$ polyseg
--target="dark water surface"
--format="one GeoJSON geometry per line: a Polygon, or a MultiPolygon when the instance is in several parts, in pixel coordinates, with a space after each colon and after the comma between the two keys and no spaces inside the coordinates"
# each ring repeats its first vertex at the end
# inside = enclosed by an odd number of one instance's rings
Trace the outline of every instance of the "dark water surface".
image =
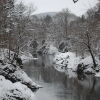
{"type": "Polygon", "coordinates": [[[34,81],[38,84],[39,84],[43,86],[43,88],[39,89],[36,94],[37,100],[100,100],[100,79],[98,78],[96,79],[92,77],[94,76],[87,76],[85,80],[84,81],[80,81],[77,79],[70,79],[63,73],[57,71],[53,68],[52,63],[52,57],[48,58],[44,58],[44,56],[41,60],[41,57],[37,62],[35,61],[30,61],[29,63],[25,64],[25,70],[26,72],[32,79],[34,81]]]}

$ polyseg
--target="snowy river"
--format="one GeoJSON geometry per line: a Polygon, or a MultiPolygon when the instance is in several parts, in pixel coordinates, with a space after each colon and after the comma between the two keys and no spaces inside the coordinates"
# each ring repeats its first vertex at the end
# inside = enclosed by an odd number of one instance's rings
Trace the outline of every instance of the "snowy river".
{"type": "Polygon", "coordinates": [[[37,100],[100,100],[100,80],[99,78],[95,79],[91,76],[85,77],[87,78],[83,81],[79,81],[78,79],[70,79],[63,73],[56,71],[53,67],[51,61],[50,63],[50,59],[52,59],[52,57],[48,59],[43,57],[42,59],[40,58],[37,62],[35,61],[30,61],[29,63],[25,64],[25,68],[24,69],[26,72],[32,79],[34,81],[38,84],[42,85],[44,87],[40,89],[36,92],[35,96],[36,95],[37,100]]]}

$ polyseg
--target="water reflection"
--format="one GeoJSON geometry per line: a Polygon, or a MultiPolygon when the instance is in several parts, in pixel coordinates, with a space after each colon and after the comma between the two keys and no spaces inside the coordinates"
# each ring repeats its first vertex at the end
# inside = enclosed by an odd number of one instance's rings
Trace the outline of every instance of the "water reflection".
{"type": "Polygon", "coordinates": [[[42,57],[42,60],[40,57],[39,59],[36,63],[36,61],[30,61],[29,63],[25,64],[25,70],[32,79],[34,81],[43,86],[43,88],[39,90],[36,94],[38,100],[99,100],[100,96],[100,80],[98,77],[97,79],[90,75],[86,76],[86,79],[83,81],[81,81],[77,79],[72,79],[74,78],[69,79],[64,73],[61,73],[55,70],[52,66],[52,55],[50,58],[46,57],[42,57]]]}

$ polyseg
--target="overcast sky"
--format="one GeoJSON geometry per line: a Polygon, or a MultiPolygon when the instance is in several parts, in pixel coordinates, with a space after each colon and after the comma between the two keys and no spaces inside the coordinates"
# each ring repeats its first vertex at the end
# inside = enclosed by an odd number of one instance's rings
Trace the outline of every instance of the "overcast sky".
{"type": "Polygon", "coordinates": [[[69,8],[69,10],[73,13],[77,15],[81,15],[87,11],[87,9],[91,8],[91,7],[95,6],[98,0],[78,0],[78,2],[74,4],[73,1],[74,0],[21,0],[26,3],[24,4],[34,4],[37,8],[38,9],[34,12],[38,14],[38,13],[49,12],[56,12],[60,11],[65,8],[69,8]]]}

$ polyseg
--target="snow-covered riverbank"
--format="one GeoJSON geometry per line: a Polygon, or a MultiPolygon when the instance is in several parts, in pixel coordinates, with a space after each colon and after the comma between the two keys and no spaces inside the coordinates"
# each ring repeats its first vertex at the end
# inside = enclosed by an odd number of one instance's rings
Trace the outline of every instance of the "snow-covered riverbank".
{"type": "MultiPolygon", "coordinates": [[[[39,58],[34,58],[31,53],[27,52],[21,52],[20,51],[19,56],[21,59],[23,63],[29,62],[31,60],[37,60],[39,58]]],[[[7,62],[7,59],[9,55],[9,50],[7,49],[0,49],[0,60],[5,60],[3,61],[7,62]]],[[[12,59],[13,59],[14,53],[15,52],[11,51],[10,52],[11,56],[10,54],[11,58],[12,59]]]]}
{"type": "Polygon", "coordinates": [[[54,68],[58,71],[61,72],[65,73],[66,74],[70,77],[77,77],[77,74],[80,73],[81,75],[81,73],[85,74],[83,73],[88,74],[94,74],[96,78],[97,77],[100,77],[100,61],[98,57],[95,57],[96,63],[96,68],[94,68],[94,65],[92,57],[89,55],[83,59],[81,56],[76,57],[76,54],[73,52],[64,52],[66,53],[59,52],[59,51],[54,45],[50,45],[46,47],[46,54],[44,55],[51,56],[52,54],[53,58],[52,59],[54,68]]]}
{"type": "MultiPolygon", "coordinates": [[[[40,88],[42,87],[38,85],[30,79],[26,73],[16,64],[16,63],[15,61],[12,65],[11,63],[8,59],[8,49],[2,49],[0,53],[0,62],[1,60],[0,65],[0,100],[36,100],[35,97],[34,93],[40,88]]],[[[21,53],[20,56],[20,58],[24,58],[21,60],[24,62],[34,59],[33,58],[30,53],[21,53]]],[[[10,51],[11,60],[13,59],[14,53],[15,52],[10,51]]]]}
{"type": "Polygon", "coordinates": [[[24,71],[17,66],[9,64],[5,64],[7,65],[0,65],[0,100],[35,100],[34,97],[34,92],[40,88],[41,86],[38,85],[30,79],[24,71]]]}
{"type": "Polygon", "coordinates": [[[0,75],[0,100],[35,100],[35,96],[33,92],[26,86],[22,84],[19,82],[12,83],[12,82],[6,79],[5,78],[4,76],[0,75]]]}
{"type": "Polygon", "coordinates": [[[76,74],[79,66],[82,70],[83,68],[83,73],[90,74],[94,74],[96,78],[97,77],[100,77],[100,61],[96,56],[95,60],[96,58],[96,62],[97,66],[95,70],[93,68],[93,61],[91,57],[92,56],[87,56],[87,57],[83,59],[80,57],[76,57],[74,53],[72,52],[60,53],[62,52],[57,52],[54,57],[53,61],[54,65],[54,68],[59,71],[62,72],[66,73],[69,77],[77,77],[77,74],[76,74]]]}

